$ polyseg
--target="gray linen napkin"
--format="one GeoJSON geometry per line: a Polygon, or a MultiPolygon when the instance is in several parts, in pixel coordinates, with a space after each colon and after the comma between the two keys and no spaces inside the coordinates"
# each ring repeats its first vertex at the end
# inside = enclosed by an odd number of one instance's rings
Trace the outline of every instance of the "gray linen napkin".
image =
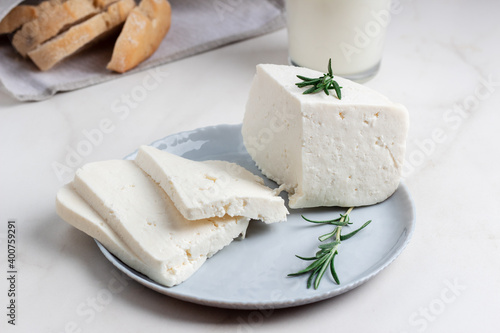
{"type": "MultiPolygon", "coordinates": [[[[172,7],[172,22],[171,29],[155,54],[129,73],[143,70],[215,48],[230,43],[274,31],[285,25],[283,0],[170,0],[172,7]]],[[[49,98],[59,91],[68,91],[118,78],[125,74],[110,73],[105,67],[111,57],[113,42],[109,40],[101,42],[65,60],[47,72],[41,72],[28,60],[23,59],[12,47],[7,36],[0,36],[0,83],[17,99],[23,101],[36,101],[49,98]]],[[[0,19],[4,17],[20,1],[0,0],[0,19]]]]}

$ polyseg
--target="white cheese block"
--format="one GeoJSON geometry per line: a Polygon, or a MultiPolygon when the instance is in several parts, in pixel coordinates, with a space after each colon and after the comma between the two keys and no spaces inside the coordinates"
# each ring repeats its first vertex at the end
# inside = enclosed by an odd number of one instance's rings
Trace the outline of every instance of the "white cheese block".
{"type": "Polygon", "coordinates": [[[141,146],[136,157],[135,162],[160,185],[172,200],[177,208],[187,220],[194,220],[213,217],[232,216],[243,216],[269,223],[284,221],[288,212],[282,198],[276,195],[274,191],[265,185],[262,179],[237,164],[224,161],[194,161],[148,146],[141,146]]]}
{"type": "Polygon", "coordinates": [[[329,96],[324,93],[304,95],[305,88],[298,88],[295,83],[302,81],[295,76],[320,77],[322,73],[304,68],[276,65],[258,65],[247,103],[242,130],[244,143],[250,155],[265,175],[283,186],[289,193],[289,207],[294,208],[325,206],[358,206],[374,204],[387,199],[397,189],[400,179],[404,157],[409,121],[408,111],[404,106],[392,102],[379,93],[361,85],[340,77],[334,77],[342,88],[342,100],[338,99],[334,91],[329,96]]]}
{"type": "Polygon", "coordinates": [[[238,217],[213,218],[194,221],[188,221],[181,215],[164,191],[132,161],[118,160],[89,163],[77,170],[73,184],[76,191],[105,221],[108,225],[129,248],[131,252],[147,266],[149,277],[167,286],[177,285],[193,274],[208,258],[228,244],[235,238],[245,233],[249,220],[248,218],[238,217]]]}

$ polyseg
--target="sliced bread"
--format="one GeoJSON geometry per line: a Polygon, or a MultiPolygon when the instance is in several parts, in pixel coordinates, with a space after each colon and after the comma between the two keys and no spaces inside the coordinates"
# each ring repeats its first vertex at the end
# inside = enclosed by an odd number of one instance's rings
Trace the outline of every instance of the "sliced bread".
{"type": "Polygon", "coordinates": [[[12,33],[19,28],[25,23],[31,21],[37,17],[37,7],[29,5],[20,5],[13,8],[0,22],[0,34],[12,33]]]}
{"type": "Polygon", "coordinates": [[[74,54],[91,42],[95,41],[123,23],[135,6],[134,0],[121,0],[112,4],[104,11],[79,24],[73,26],[68,30],[41,45],[27,54],[39,69],[44,71],[51,68],[62,60],[74,54]]]}
{"type": "Polygon", "coordinates": [[[22,56],[26,57],[29,51],[33,50],[39,45],[44,42],[55,36],[62,31],[75,24],[80,22],[93,15],[102,11],[103,7],[117,0],[104,0],[100,1],[86,0],[67,0],[65,1],[49,1],[39,12],[37,18],[24,24],[21,29],[16,32],[13,38],[12,43],[15,48],[22,56]]]}
{"type": "Polygon", "coordinates": [[[107,67],[110,70],[122,73],[130,70],[149,57],[156,51],[170,27],[171,21],[171,6],[167,0],[142,0],[138,7],[132,11],[127,19],[114,47],[112,58],[107,67]]]}

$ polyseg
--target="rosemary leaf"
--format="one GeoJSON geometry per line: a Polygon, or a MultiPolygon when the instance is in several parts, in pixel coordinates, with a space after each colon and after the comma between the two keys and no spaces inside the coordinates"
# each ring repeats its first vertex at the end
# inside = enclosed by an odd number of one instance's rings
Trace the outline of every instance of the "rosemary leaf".
{"type": "Polygon", "coordinates": [[[311,220],[307,218],[302,215],[301,216],[302,218],[307,221],[313,223],[326,223],[339,222],[341,218],[342,217],[336,218],[338,219],[329,220],[319,221],[311,220]]]}
{"type": "Polygon", "coordinates": [[[319,241],[323,242],[331,238],[331,241],[327,243],[322,243],[318,245],[319,250],[316,253],[314,257],[304,257],[296,255],[297,258],[307,261],[314,261],[304,269],[294,273],[288,274],[288,276],[298,276],[306,273],[310,273],[307,282],[307,288],[309,288],[313,285],[316,290],[329,266],[330,272],[335,283],[340,284],[340,281],[336,272],[334,264],[334,259],[338,253],[338,249],[342,241],[349,239],[370,224],[371,220],[364,223],[361,227],[350,233],[343,235],[341,233],[342,228],[351,224],[350,219],[350,214],[354,207],[350,207],[345,214],[340,214],[340,217],[336,219],[323,221],[316,221],[308,219],[302,216],[307,222],[323,224],[331,224],[336,226],[333,231],[322,235],[318,237],[319,241]]]}
{"type": "Polygon", "coordinates": [[[319,237],[318,236],[318,240],[322,242],[326,240],[331,237],[333,237],[336,231],[336,228],[335,230],[329,233],[323,235],[319,237]]]}
{"type": "Polygon", "coordinates": [[[315,260],[318,258],[316,257],[304,257],[297,255],[295,255],[297,258],[308,261],[311,260],[315,260]]]}
{"type": "Polygon", "coordinates": [[[328,249],[332,249],[341,242],[337,241],[334,241],[334,242],[327,243],[325,244],[321,244],[318,246],[319,248],[327,250],[328,249]]]}
{"type": "Polygon", "coordinates": [[[299,88],[300,88],[310,85],[314,85],[320,81],[319,79],[316,79],[314,80],[301,82],[296,84],[299,88]]]}
{"type": "Polygon", "coordinates": [[[350,233],[345,235],[341,235],[340,238],[341,241],[346,240],[350,238],[356,234],[361,230],[367,226],[367,225],[371,223],[371,220],[370,220],[366,222],[361,226],[361,227],[354,231],[350,233]]]}
{"type": "Polygon", "coordinates": [[[316,93],[322,91],[323,89],[324,88],[320,86],[316,86],[318,87],[311,93],[316,93]]]}
{"type": "Polygon", "coordinates": [[[327,250],[321,249],[320,251],[316,252],[315,256],[317,257],[315,258],[319,258],[321,257],[326,253],[329,251],[327,250]]]}
{"type": "Polygon", "coordinates": [[[327,259],[327,258],[328,257],[324,256],[318,259],[314,262],[304,269],[298,272],[294,273],[288,274],[288,276],[295,276],[304,274],[312,270],[315,270],[316,268],[321,266],[327,259]]]}
{"type": "Polygon", "coordinates": [[[302,93],[304,94],[312,94],[317,93],[323,91],[326,95],[330,95],[329,90],[334,89],[339,100],[341,99],[341,87],[334,79],[333,73],[331,65],[331,59],[329,59],[328,66],[328,71],[322,76],[318,78],[311,78],[299,75],[296,77],[303,81],[296,83],[297,87],[302,88],[309,86],[313,86],[302,93]]]}
{"type": "Polygon", "coordinates": [[[315,79],[306,77],[299,75],[297,75],[298,78],[304,81],[308,81],[317,80],[315,79]]]}
{"type": "Polygon", "coordinates": [[[318,271],[312,271],[307,281],[307,288],[309,289],[312,283],[312,281],[315,275],[316,275],[318,271]]]}
{"type": "Polygon", "coordinates": [[[304,94],[308,94],[313,93],[316,89],[316,87],[314,86],[312,87],[307,90],[302,93],[304,94]]]}
{"type": "Polygon", "coordinates": [[[316,277],[314,285],[314,289],[317,289],[319,286],[319,284],[327,268],[331,262],[332,258],[335,254],[337,252],[331,252],[328,256],[326,262],[326,264],[322,265],[321,268],[316,277]]]}
{"type": "Polygon", "coordinates": [[[341,90],[342,86],[341,88],[338,83],[335,81],[333,81],[333,86],[339,99],[341,99],[341,90]]]}
{"type": "Polygon", "coordinates": [[[331,274],[334,280],[337,284],[341,284],[340,283],[339,279],[335,270],[334,263],[335,255],[336,257],[337,253],[335,253],[330,263],[330,266],[331,274]]]}

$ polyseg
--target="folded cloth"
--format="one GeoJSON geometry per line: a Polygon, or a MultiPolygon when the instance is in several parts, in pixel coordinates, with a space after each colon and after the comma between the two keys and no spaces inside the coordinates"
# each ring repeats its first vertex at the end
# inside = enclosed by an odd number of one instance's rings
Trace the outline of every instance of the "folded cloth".
{"type": "MultiPolygon", "coordinates": [[[[169,32],[156,52],[148,59],[127,73],[133,73],[235,42],[274,31],[285,25],[283,0],[169,0],[172,7],[172,24],[169,32]]],[[[114,79],[127,74],[116,74],[107,70],[106,66],[111,58],[114,42],[103,41],[65,60],[47,72],[40,72],[29,59],[23,59],[14,49],[6,36],[0,36],[0,81],[8,92],[20,101],[36,101],[49,98],[59,91],[70,91],[114,79]]],[[[11,9],[22,1],[0,0],[0,19],[4,17],[11,9]]]]}

